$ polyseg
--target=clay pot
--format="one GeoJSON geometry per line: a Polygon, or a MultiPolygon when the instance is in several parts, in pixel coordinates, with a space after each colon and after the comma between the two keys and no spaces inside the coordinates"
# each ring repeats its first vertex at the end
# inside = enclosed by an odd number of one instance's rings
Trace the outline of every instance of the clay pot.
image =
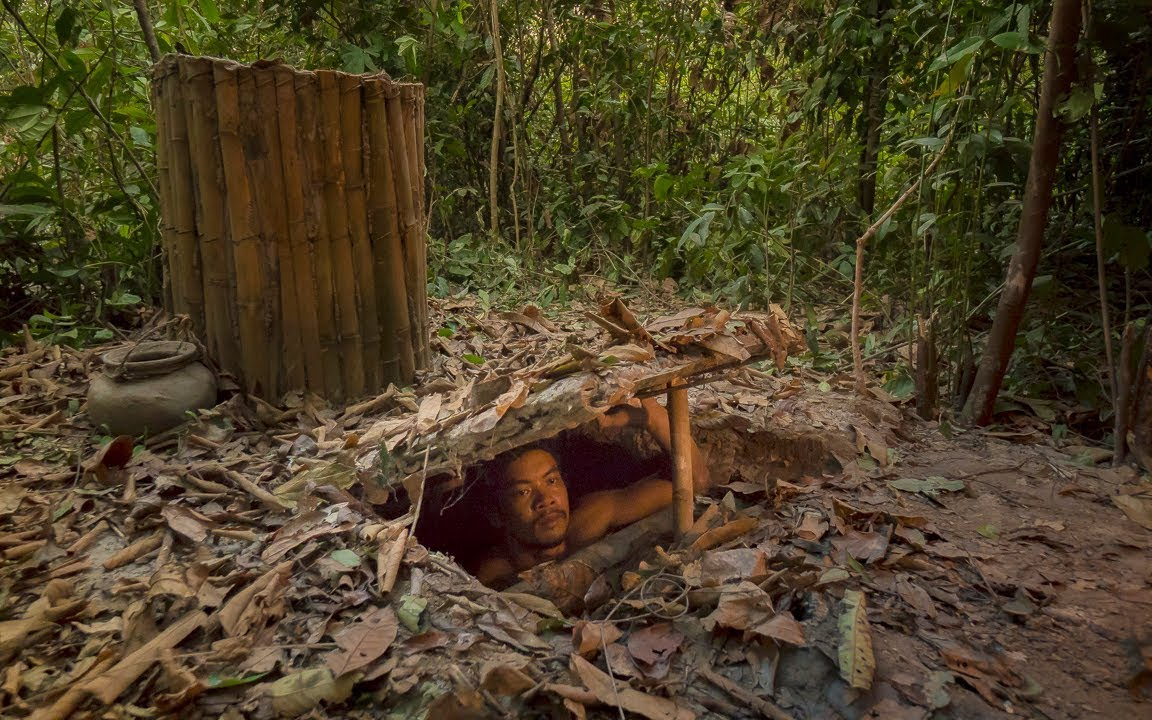
{"type": "Polygon", "coordinates": [[[217,390],[215,375],[197,360],[199,354],[195,344],[181,341],[141,342],[102,354],[103,369],[91,376],[87,395],[88,413],[94,424],[106,426],[113,435],[155,435],[189,420],[187,412],[215,406],[217,390]]]}

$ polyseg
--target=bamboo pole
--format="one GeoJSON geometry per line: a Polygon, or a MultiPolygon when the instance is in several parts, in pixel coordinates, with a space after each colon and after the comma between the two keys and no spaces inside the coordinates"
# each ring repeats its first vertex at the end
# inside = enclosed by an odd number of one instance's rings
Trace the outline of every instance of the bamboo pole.
{"type": "Polygon", "coordinates": [[[349,75],[339,75],[342,163],[345,174],[345,194],[347,201],[351,250],[354,261],[356,296],[360,326],[359,333],[363,347],[364,386],[361,391],[375,394],[381,389],[380,358],[380,327],[377,313],[374,274],[374,261],[368,235],[364,150],[364,133],[361,89],[365,81],[364,77],[349,75]]]}
{"type": "Polygon", "coordinates": [[[402,385],[411,383],[414,378],[414,363],[403,250],[398,220],[394,174],[390,158],[389,136],[384,94],[387,81],[379,77],[366,79],[365,92],[369,150],[369,188],[368,203],[371,240],[376,276],[377,308],[383,335],[382,351],[383,381],[402,385]]]}
{"type": "MultiPolygon", "coordinates": [[[[258,289],[262,316],[260,334],[246,338],[247,351],[257,356],[262,368],[262,380],[257,395],[269,398],[276,398],[282,372],[282,317],[279,286],[279,261],[274,242],[275,234],[275,211],[271,198],[274,194],[273,177],[269,174],[267,138],[261,133],[265,126],[257,96],[256,71],[250,66],[240,66],[237,70],[239,97],[239,130],[248,180],[250,184],[254,223],[252,230],[257,242],[256,249],[263,268],[258,289]]],[[[240,276],[238,282],[247,282],[247,277],[240,276]]]]}
{"type": "Polygon", "coordinates": [[[212,61],[203,57],[180,56],[174,61],[179,67],[179,76],[186,90],[189,143],[196,189],[195,222],[203,269],[203,291],[205,302],[204,340],[210,355],[221,367],[228,369],[236,367],[239,354],[235,333],[235,321],[231,299],[235,291],[232,255],[227,245],[225,192],[221,159],[216,141],[217,117],[212,61]]]}
{"type": "Polygon", "coordinates": [[[267,366],[259,340],[265,336],[264,311],[265,264],[261,253],[260,240],[252,224],[255,214],[255,209],[244,160],[243,142],[240,136],[240,108],[237,64],[216,62],[213,67],[219,127],[218,131],[224,178],[227,190],[228,228],[234,258],[236,283],[235,309],[241,345],[240,369],[244,390],[255,393],[268,390],[267,366]]]}
{"type": "Polygon", "coordinates": [[[306,388],[320,394],[324,393],[324,372],[321,348],[317,295],[312,273],[314,266],[314,255],[309,244],[305,208],[305,189],[307,180],[298,141],[297,109],[295,86],[295,73],[287,66],[277,65],[272,68],[274,76],[277,119],[280,137],[281,169],[285,193],[287,241],[291,257],[291,277],[283,278],[285,284],[290,285],[296,297],[301,344],[298,355],[302,368],[306,388]]]}
{"type": "Polygon", "coordinates": [[[188,137],[187,119],[184,109],[184,95],[178,72],[171,72],[166,79],[168,104],[169,176],[170,197],[174,228],[174,241],[181,263],[180,296],[174,295],[174,310],[188,314],[196,331],[202,333],[205,326],[202,269],[198,244],[196,239],[195,204],[188,137]]]}
{"type": "Polygon", "coordinates": [[[413,212],[412,253],[414,260],[410,268],[413,273],[409,289],[416,301],[417,324],[414,329],[418,334],[414,341],[419,367],[427,367],[430,362],[430,349],[427,334],[427,253],[424,221],[422,158],[423,154],[422,135],[418,133],[418,117],[423,115],[423,87],[409,83],[401,86],[402,107],[404,111],[404,125],[405,147],[409,170],[409,186],[412,197],[413,212]]]}
{"type": "Polygon", "coordinates": [[[690,530],[693,524],[694,495],[692,469],[692,445],[686,382],[681,378],[676,378],[670,383],[668,391],[668,410],[670,422],[670,431],[671,447],[674,465],[673,494],[673,507],[675,534],[677,540],[684,538],[690,530]]]}
{"type": "Polygon", "coordinates": [[[169,153],[167,146],[168,129],[167,75],[171,70],[167,63],[154,68],[153,82],[149,91],[156,119],[157,133],[156,160],[158,192],[161,213],[160,226],[162,261],[164,268],[163,286],[166,309],[172,311],[174,290],[172,284],[178,276],[174,269],[174,233],[171,222],[172,212],[170,205],[171,194],[169,153]]]}
{"type": "Polygon", "coordinates": [[[337,75],[334,71],[319,71],[321,134],[323,138],[324,188],[328,230],[331,236],[333,268],[340,350],[342,359],[344,392],[342,397],[350,399],[365,392],[362,338],[359,331],[359,310],[353,257],[349,240],[348,208],[345,195],[346,183],[342,160],[340,129],[340,94],[337,75]]]}
{"type": "Polygon", "coordinates": [[[295,274],[294,263],[288,239],[288,223],[276,96],[275,75],[270,67],[250,69],[256,91],[254,108],[255,116],[251,121],[252,136],[250,165],[254,180],[261,191],[256,195],[265,253],[278,270],[270,279],[267,299],[275,307],[274,318],[269,357],[274,383],[269,389],[269,398],[276,398],[291,389],[304,389],[306,385],[301,350],[303,344],[298,296],[294,283],[295,274]]]}
{"type": "Polygon", "coordinates": [[[395,84],[385,85],[385,103],[387,112],[390,153],[403,249],[411,333],[416,365],[422,367],[426,365],[423,361],[421,311],[425,304],[423,295],[427,292],[421,292],[416,281],[420,274],[417,268],[420,260],[418,230],[412,198],[410,172],[406,151],[406,136],[404,128],[404,116],[399,89],[395,84]]]}
{"type": "Polygon", "coordinates": [[[337,320],[333,277],[331,238],[328,229],[324,187],[325,181],[322,142],[319,130],[319,82],[315,73],[301,73],[296,76],[297,116],[302,160],[304,165],[307,191],[305,195],[305,226],[309,248],[313,256],[312,277],[315,287],[324,390],[328,396],[336,398],[343,395],[342,369],[336,325],[337,320]]]}

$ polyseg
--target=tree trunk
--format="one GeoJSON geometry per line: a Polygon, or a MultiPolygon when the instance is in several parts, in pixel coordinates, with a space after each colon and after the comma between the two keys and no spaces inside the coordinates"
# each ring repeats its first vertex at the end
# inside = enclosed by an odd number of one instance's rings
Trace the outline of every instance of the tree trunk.
{"type": "Polygon", "coordinates": [[[1069,92],[1075,73],[1075,47],[1081,28],[1080,0],[1054,0],[1041,92],[1038,105],[1033,145],[1016,242],[1017,248],[1009,263],[1006,282],[972,390],[965,405],[964,420],[982,425],[990,421],[1001,384],[1014,348],[1016,335],[1036,272],[1050,205],[1064,127],[1062,121],[1053,114],[1057,100],[1069,92]]]}
{"type": "MultiPolygon", "coordinates": [[[[891,64],[892,39],[888,39],[874,52],[867,82],[860,132],[862,145],[858,183],[858,200],[865,223],[870,221],[875,208],[877,165],[881,136],[881,127],[885,119],[888,96],[887,78],[891,64]]],[[[879,0],[874,23],[879,28],[883,26],[885,16],[890,8],[889,0],[879,0]]]]}

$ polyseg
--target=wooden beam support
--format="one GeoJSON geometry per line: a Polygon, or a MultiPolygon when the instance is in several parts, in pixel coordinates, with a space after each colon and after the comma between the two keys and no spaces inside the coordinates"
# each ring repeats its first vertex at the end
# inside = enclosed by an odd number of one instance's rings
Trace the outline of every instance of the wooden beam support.
{"type": "Polygon", "coordinates": [[[687,390],[687,386],[683,378],[676,378],[670,383],[668,391],[668,410],[670,421],[670,431],[674,468],[673,491],[673,506],[675,539],[680,540],[689,532],[693,524],[694,495],[692,465],[692,445],[687,390]]]}

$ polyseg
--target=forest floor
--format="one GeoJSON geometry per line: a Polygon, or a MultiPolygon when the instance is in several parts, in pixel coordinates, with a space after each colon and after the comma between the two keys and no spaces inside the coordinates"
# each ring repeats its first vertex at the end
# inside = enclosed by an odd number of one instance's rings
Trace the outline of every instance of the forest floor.
{"type": "MultiPolygon", "coordinates": [[[[694,425],[717,485],[697,503],[698,528],[682,546],[664,542],[584,596],[585,612],[566,617],[547,599],[485,588],[448,557],[408,539],[405,503],[369,483],[379,461],[367,448],[394,445],[426,426],[431,396],[441,419],[472,366],[458,357],[518,358],[529,344],[567,345],[596,335],[576,311],[550,321],[530,312],[488,312],[469,301],[436,305],[435,321],[455,332],[438,336],[436,367],[419,387],[344,408],[297,396],[278,408],[237,394],[183,429],[141,442],[103,436],[86,420],[82,402],[94,352],[34,343],[0,353],[0,709],[3,717],[158,717],[178,711],[185,717],[414,717],[879,718],[1138,718],[1152,713],[1152,483],[1133,468],[1096,465],[1089,447],[1060,447],[1036,426],[942,433],[884,395],[856,397],[849,378],[797,369],[782,376],[747,367],[691,391],[694,425]]],[[[649,317],[681,309],[653,301],[643,308],[649,317]]]]}

